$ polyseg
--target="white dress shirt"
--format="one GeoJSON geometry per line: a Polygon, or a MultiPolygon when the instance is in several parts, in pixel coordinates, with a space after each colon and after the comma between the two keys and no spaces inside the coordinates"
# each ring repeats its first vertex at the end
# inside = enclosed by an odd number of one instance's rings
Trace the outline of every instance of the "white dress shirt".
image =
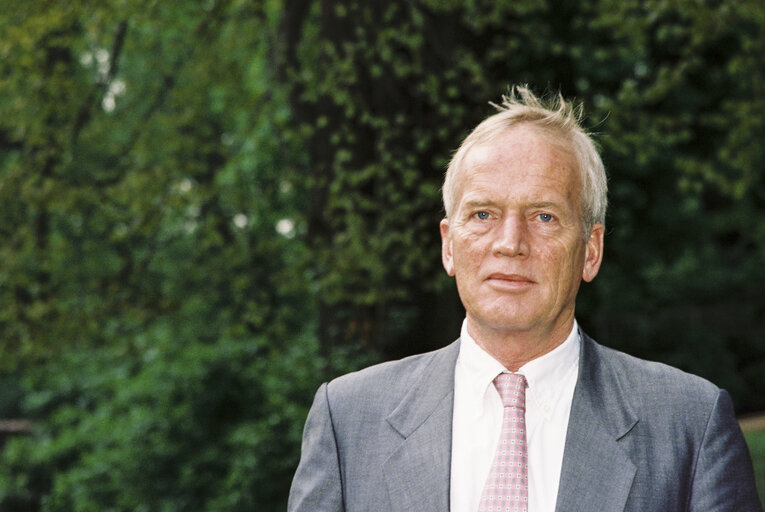
{"type": "MultiPolygon", "coordinates": [[[[454,408],[453,415],[450,505],[451,512],[477,512],[484,484],[489,472],[500,435],[503,412],[500,396],[491,381],[500,373],[507,370],[499,362],[477,345],[467,331],[465,320],[462,325],[460,351],[455,368],[454,408]]],[[[575,321],[573,328],[565,342],[550,352],[525,364],[517,371],[526,377],[528,384],[526,399],[526,419],[529,473],[529,512],[555,512],[566,435],[572,400],[578,374],[580,339],[575,321]]]]}

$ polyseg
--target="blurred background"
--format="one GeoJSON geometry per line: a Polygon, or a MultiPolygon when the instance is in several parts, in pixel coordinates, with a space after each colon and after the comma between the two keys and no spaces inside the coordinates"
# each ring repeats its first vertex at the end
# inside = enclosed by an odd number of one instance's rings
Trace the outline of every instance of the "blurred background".
{"type": "MultiPolygon", "coordinates": [[[[457,337],[464,312],[441,266],[438,230],[441,178],[453,150],[513,84],[527,83],[538,94],[559,92],[582,103],[610,175],[610,205],[604,267],[595,282],[582,288],[577,312],[582,328],[604,344],[697,373],[728,389],[742,418],[765,410],[765,4],[760,0],[212,0],[198,1],[116,0],[0,0],[0,511],[284,511],[306,413],[318,384],[336,375],[377,361],[442,347],[457,337]]],[[[746,428],[760,476],[765,475],[765,426],[746,428]]]]}

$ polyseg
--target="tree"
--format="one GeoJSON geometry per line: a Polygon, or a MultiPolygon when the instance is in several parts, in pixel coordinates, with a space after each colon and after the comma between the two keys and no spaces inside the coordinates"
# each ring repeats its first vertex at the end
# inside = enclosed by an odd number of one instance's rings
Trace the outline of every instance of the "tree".
{"type": "Polygon", "coordinates": [[[0,321],[6,381],[19,383],[20,408],[36,425],[31,438],[11,440],[4,449],[0,483],[0,507],[4,510],[156,510],[280,508],[295,464],[303,417],[322,370],[312,329],[315,324],[306,253],[300,238],[304,189],[295,170],[303,158],[283,95],[275,85],[270,53],[277,47],[278,5],[229,1],[182,5],[151,2],[82,2],[7,3],[2,10],[2,70],[0,118],[0,199],[1,203],[0,321]]]}
{"type": "Polygon", "coordinates": [[[756,169],[762,166],[763,150],[755,143],[763,134],[762,82],[756,59],[763,45],[763,10],[756,2],[569,1],[565,2],[361,2],[346,0],[331,3],[289,1],[285,82],[291,86],[291,106],[307,138],[312,197],[307,239],[315,255],[321,326],[319,336],[326,354],[338,346],[359,346],[382,357],[393,357],[441,346],[456,335],[462,317],[453,288],[441,275],[438,252],[439,188],[447,160],[469,129],[492,111],[487,104],[513,83],[528,83],[541,94],[545,89],[581,99],[588,114],[586,125],[601,143],[612,183],[606,262],[601,276],[582,293],[578,315],[585,328],[606,343],[699,373],[731,389],[742,410],[763,407],[763,401],[748,393],[763,370],[763,352],[756,334],[762,331],[763,245],[759,223],[763,187],[756,169]]]}
{"type": "Polygon", "coordinates": [[[454,288],[439,266],[440,183],[448,159],[468,130],[493,111],[488,103],[517,82],[582,100],[587,124],[602,147],[612,184],[605,264],[596,280],[581,292],[577,315],[584,328],[604,343],[699,373],[730,389],[741,412],[763,408],[765,400],[756,390],[765,365],[759,333],[763,331],[765,241],[762,137],[765,125],[764,78],[759,62],[765,48],[765,9],[755,0],[705,2],[637,0],[402,1],[216,0],[200,3],[95,1],[0,2],[0,310],[0,414],[24,414],[36,425],[30,437],[10,440],[2,449],[0,507],[4,510],[282,510],[309,401],[319,381],[369,362],[435,348],[456,337],[463,314],[454,288]]]}

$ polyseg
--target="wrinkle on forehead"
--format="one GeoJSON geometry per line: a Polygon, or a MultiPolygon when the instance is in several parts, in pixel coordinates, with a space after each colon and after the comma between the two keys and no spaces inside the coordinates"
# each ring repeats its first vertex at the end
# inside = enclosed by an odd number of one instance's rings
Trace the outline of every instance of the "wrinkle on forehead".
{"type": "Polygon", "coordinates": [[[521,124],[513,126],[490,140],[475,145],[466,153],[463,165],[463,170],[467,170],[479,163],[486,165],[505,165],[514,160],[531,157],[536,152],[540,153],[533,159],[545,162],[556,161],[573,171],[577,171],[576,158],[572,145],[548,132],[529,124],[521,124]]]}
{"type": "Polygon", "coordinates": [[[487,173],[485,179],[482,175],[486,171],[511,168],[516,161],[531,162],[521,175],[525,175],[529,177],[543,175],[544,179],[554,182],[562,194],[571,201],[579,216],[582,214],[582,179],[578,169],[578,163],[573,149],[569,143],[540,128],[527,123],[522,123],[511,127],[490,140],[473,146],[465,156],[461,170],[457,178],[457,196],[454,203],[457,210],[465,198],[465,180],[469,178],[473,186],[484,180],[482,185],[489,188],[495,185],[491,180],[491,173],[487,173]],[[556,172],[550,173],[553,168],[556,172]]]}

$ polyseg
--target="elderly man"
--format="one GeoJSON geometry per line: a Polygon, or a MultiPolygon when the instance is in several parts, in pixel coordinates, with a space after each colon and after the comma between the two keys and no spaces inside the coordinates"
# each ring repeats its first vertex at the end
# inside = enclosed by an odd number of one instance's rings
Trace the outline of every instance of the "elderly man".
{"type": "Polygon", "coordinates": [[[706,381],[661,364],[643,361],[597,344],[578,328],[574,313],[579,284],[596,278],[603,255],[607,176],[591,138],[581,129],[576,110],[561,98],[546,107],[526,88],[516,88],[495,114],[484,121],[465,139],[448,167],[443,189],[446,218],[441,222],[442,258],[446,272],[455,279],[466,314],[459,340],[443,349],[362,370],[320,386],[305,426],[301,460],[293,482],[288,507],[289,511],[448,511],[457,512],[500,511],[558,512],[629,511],[761,511],[749,455],[726,392],[706,381]]]}

